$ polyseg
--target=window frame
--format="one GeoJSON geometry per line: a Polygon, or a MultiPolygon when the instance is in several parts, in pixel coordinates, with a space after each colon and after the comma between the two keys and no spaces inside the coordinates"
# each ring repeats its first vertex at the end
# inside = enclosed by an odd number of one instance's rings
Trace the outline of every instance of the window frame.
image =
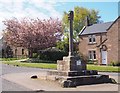
{"type": "Polygon", "coordinates": [[[96,60],[97,56],[96,58],[96,50],[88,50],[88,56],[89,60],[96,60]]]}
{"type": "Polygon", "coordinates": [[[89,35],[88,38],[89,45],[90,44],[96,43],[96,35],[89,35]]]}

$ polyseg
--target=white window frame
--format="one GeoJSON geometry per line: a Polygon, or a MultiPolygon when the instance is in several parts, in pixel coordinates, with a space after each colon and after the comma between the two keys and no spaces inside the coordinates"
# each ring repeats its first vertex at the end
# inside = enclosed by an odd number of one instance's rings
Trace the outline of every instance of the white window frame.
{"type": "Polygon", "coordinates": [[[88,38],[88,42],[91,44],[96,43],[96,36],[94,35],[89,35],[88,38]],[[90,41],[91,38],[91,43],[90,41]]]}
{"type": "Polygon", "coordinates": [[[89,60],[96,60],[96,50],[88,50],[88,54],[89,60]],[[90,52],[91,52],[91,53],[90,54],[90,52]],[[95,52],[95,53],[94,54],[94,52],[95,52]]]}

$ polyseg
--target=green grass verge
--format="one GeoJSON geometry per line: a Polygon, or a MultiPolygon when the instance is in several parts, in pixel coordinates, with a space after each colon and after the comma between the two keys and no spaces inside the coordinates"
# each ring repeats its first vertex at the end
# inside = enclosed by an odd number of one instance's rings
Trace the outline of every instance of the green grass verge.
{"type": "Polygon", "coordinates": [[[0,58],[0,60],[5,61],[11,61],[24,59],[26,58],[0,58]]]}
{"type": "Polygon", "coordinates": [[[51,64],[45,63],[30,63],[16,62],[12,62],[8,61],[10,62],[7,61],[5,62],[3,62],[3,63],[16,66],[21,66],[28,67],[39,68],[43,68],[52,69],[56,69],[56,64],[53,64],[49,63],[51,64]]]}
{"type": "MultiPolygon", "coordinates": [[[[17,62],[7,61],[2,63],[8,64],[20,66],[30,67],[37,68],[43,68],[56,69],[57,68],[57,64],[47,63],[29,63],[17,62]]],[[[120,72],[120,68],[119,67],[109,66],[105,66],[91,65],[87,65],[87,70],[95,70],[103,72],[120,72]]]]}
{"type": "Polygon", "coordinates": [[[120,72],[120,67],[112,66],[105,66],[93,65],[87,65],[87,69],[90,70],[97,70],[103,72],[120,72]]]}

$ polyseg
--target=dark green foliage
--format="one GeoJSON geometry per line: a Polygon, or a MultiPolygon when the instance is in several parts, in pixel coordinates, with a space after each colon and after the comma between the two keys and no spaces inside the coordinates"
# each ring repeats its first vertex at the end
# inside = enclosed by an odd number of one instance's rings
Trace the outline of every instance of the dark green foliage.
{"type": "MultiPolygon", "coordinates": [[[[89,22],[91,26],[91,24],[99,23],[100,22],[99,18],[100,20],[99,11],[97,11],[93,9],[88,9],[83,7],[75,6],[74,9],[74,23],[73,21],[74,28],[73,26],[74,32],[75,30],[78,34],[79,33],[85,24],[85,19],[88,15],[89,18],[89,22]]],[[[62,20],[64,24],[63,27],[65,30],[68,26],[69,28],[68,14],[67,12],[69,11],[65,12],[64,13],[62,20]]]]}
{"type": "Polygon", "coordinates": [[[58,60],[62,60],[63,58],[63,56],[67,56],[68,54],[68,52],[65,52],[56,48],[47,48],[49,49],[39,51],[38,53],[33,53],[33,56],[32,61],[30,62],[34,62],[34,60],[33,59],[36,58],[38,59],[35,59],[35,63],[36,62],[40,62],[44,60],[46,63],[51,62],[49,63],[54,63],[58,60]]]}
{"type": "Polygon", "coordinates": [[[11,46],[5,45],[7,46],[3,49],[2,50],[2,58],[12,58],[13,56],[13,52],[11,48],[9,47],[11,46]]]}
{"type": "Polygon", "coordinates": [[[57,42],[57,46],[56,47],[61,50],[67,52],[69,51],[69,43],[64,40],[65,41],[59,41],[57,42]]]}
{"type": "Polygon", "coordinates": [[[31,58],[38,58],[38,53],[33,53],[33,57],[31,58]]]}
{"type": "Polygon", "coordinates": [[[69,54],[65,52],[57,49],[54,49],[50,48],[52,49],[48,49],[41,51],[40,51],[39,55],[39,59],[44,60],[48,60],[53,61],[62,60],[63,58],[63,56],[67,56],[69,54]]]}
{"type": "Polygon", "coordinates": [[[94,61],[90,60],[86,63],[89,64],[94,64],[94,61]]]}
{"type": "Polygon", "coordinates": [[[109,65],[112,66],[120,66],[120,62],[111,61],[109,65]]]}

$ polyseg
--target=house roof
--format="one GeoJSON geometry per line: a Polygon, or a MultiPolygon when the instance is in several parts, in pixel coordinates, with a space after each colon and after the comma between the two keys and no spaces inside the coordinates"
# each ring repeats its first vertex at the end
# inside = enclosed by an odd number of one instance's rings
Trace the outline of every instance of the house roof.
{"type": "Polygon", "coordinates": [[[84,35],[91,34],[100,33],[107,32],[107,29],[114,23],[112,22],[108,22],[104,23],[94,24],[90,26],[84,27],[84,29],[82,29],[81,33],[78,35],[84,35]]]}

